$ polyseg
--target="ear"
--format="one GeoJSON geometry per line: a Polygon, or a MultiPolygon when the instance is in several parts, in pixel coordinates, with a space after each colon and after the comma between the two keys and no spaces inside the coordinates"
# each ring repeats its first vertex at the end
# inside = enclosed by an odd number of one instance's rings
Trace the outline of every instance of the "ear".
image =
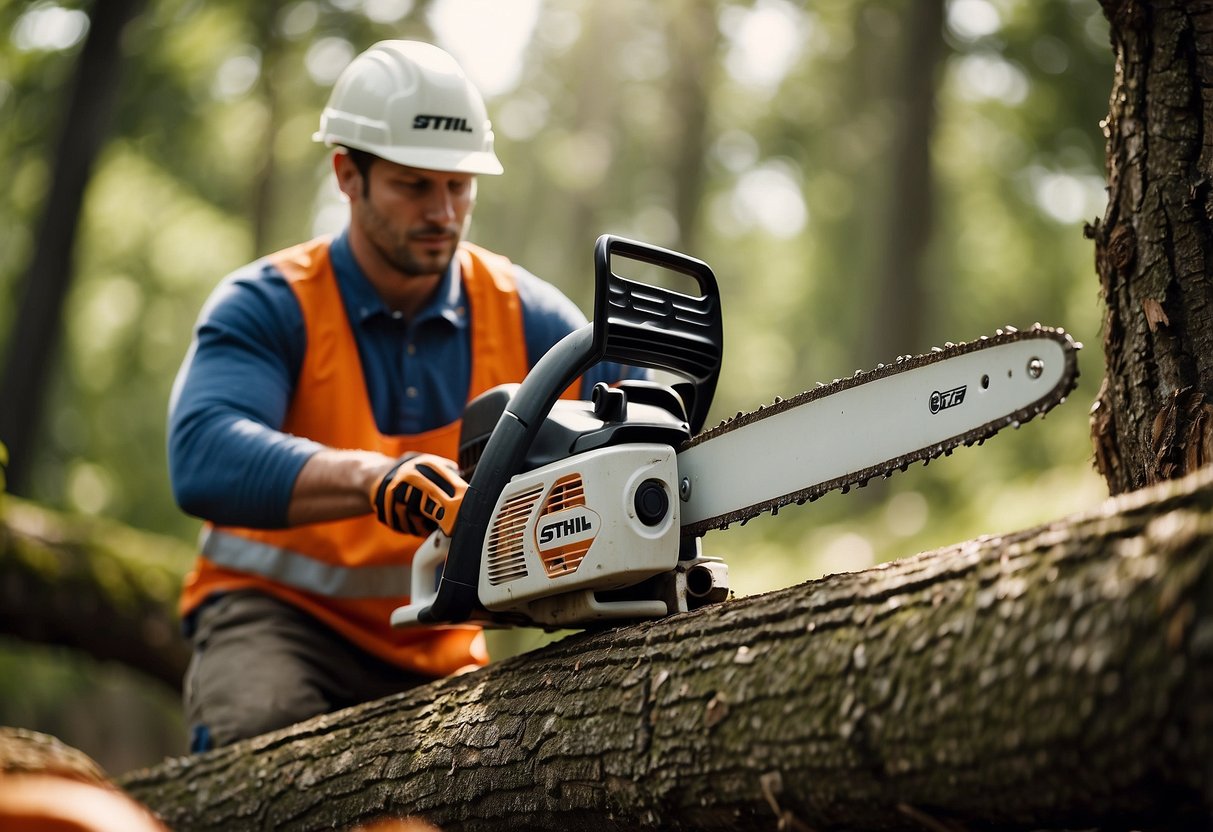
{"type": "Polygon", "coordinates": [[[360,197],[364,191],[364,187],[361,173],[348,154],[342,151],[338,151],[333,154],[332,161],[338,187],[345,196],[348,201],[354,201],[360,197]]]}

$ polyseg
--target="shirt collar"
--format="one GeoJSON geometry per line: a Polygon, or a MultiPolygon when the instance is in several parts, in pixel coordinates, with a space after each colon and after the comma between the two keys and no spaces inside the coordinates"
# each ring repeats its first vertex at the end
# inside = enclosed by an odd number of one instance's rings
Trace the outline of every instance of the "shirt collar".
{"type": "MultiPolygon", "coordinates": [[[[395,317],[385,305],[354,258],[349,244],[347,228],[331,242],[330,257],[340,290],[352,320],[361,324],[377,316],[395,317]]],[[[456,327],[463,328],[468,324],[467,300],[462,283],[458,255],[446,269],[434,297],[420,311],[412,323],[417,324],[431,320],[443,320],[456,327]]]]}

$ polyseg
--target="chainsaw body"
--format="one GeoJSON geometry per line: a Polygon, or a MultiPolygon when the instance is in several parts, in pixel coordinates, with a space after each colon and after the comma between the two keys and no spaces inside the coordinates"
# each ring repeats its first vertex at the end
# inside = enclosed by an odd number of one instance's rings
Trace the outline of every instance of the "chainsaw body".
{"type": "Polygon", "coordinates": [[[596,245],[596,321],[562,339],[520,383],[493,388],[470,403],[464,415],[458,462],[469,484],[452,538],[436,531],[417,552],[412,565],[412,602],[392,613],[393,626],[466,621],[551,628],[584,625],[598,621],[643,620],[682,611],[727,597],[727,570],[720,560],[701,557],[699,538],[681,535],[676,449],[702,428],[720,370],[722,331],[717,283],[706,263],[673,252],[604,235],[596,245]],[[592,402],[560,400],[558,396],[588,368],[602,359],[671,372],[685,380],[670,386],[641,380],[595,387],[592,402]],[[634,259],[694,278],[702,293],[698,298],[622,278],[611,271],[611,256],[634,259]]]}

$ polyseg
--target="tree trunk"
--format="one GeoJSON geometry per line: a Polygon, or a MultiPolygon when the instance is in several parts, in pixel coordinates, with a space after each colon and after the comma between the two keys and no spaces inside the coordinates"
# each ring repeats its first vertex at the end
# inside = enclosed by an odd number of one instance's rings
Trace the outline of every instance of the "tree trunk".
{"type": "Polygon", "coordinates": [[[88,35],[80,55],[51,164],[54,176],[42,212],[33,258],[26,273],[23,293],[0,380],[0,398],[8,404],[0,409],[0,441],[6,444],[11,455],[6,484],[13,493],[28,493],[34,446],[42,421],[42,410],[53,375],[52,368],[59,340],[61,314],[70,283],[77,223],[93,164],[103,145],[120,82],[122,32],[142,7],[142,0],[108,0],[93,4],[88,35]]]}
{"type": "Polygon", "coordinates": [[[251,22],[255,32],[255,41],[261,52],[260,75],[258,94],[266,112],[264,135],[256,162],[252,181],[251,206],[252,250],[257,257],[278,247],[271,242],[271,225],[275,212],[275,179],[277,175],[277,131],[282,115],[280,101],[278,74],[283,61],[284,39],[276,23],[283,4],[276,2],[264,2],[252,6],[251,22]]]}
{"type": "Polygon", "coordinates": [[[572,637],[532,654],[197,757],[180,759],[128,776],[123,785],[178,831],[338,828],[384,816],[418,815],[446,829],[870,829],[1209,828],[1213,788],[1213,472],[1117,499],[1086,515],[1005,538],[986,538],[856,573],[840,575],[634,627],[572,637]]]}
{"type": "MultiPolygon", "coordinates": [[[[583,33],[575,47],[576,57],[573,63],[573,77],[580,79],[567,139],[576,155],[583,152],[578,146],[589,145],[591,154],[605,154],[607,172],[615,164],[621,151],[620,140],[621,85],[618,75],[608,69],[612,64],[611,57],[624,25],[624,17],[619,6],[609,3],[589,4],[583,23],[583,33]]],[[[565,227],[569,248],[581,254],[602,230],[602,201],[596,193],[602,182],[595,180],[590,183],[578,182],[566,195],[568,223],[565,227]]],[[[582,259],[571,261],[581,266],[582,259]]]]}
{"type": "Polygon", "coordinates": [[[97,659],[120,661],[178,690],[189,657],[176,612],[176,601],[192,552],[180,542],[90,518],[68,518],[7,496],[0,501],[0,633],[36,642],[78,648],[97,659]]]}
{"type": "Polygon", "coordinates": [[[1186,474],[1213,458],[1213,288],[1209,256],[1213,243],[1213,136],[1207,128],[1213,109],[1213,10],[1204,4],[1103,0],[1117,63],[1106,128],[1110,202],[1103,220],[1087,230],[1095,240],[1096,264],[1107,309],[1103,328],[1107,375],[1091,417],[1096,462],[1114,494],[1186,474]]]}
{"type": "Polygon", "coordinates": [[[716,81],[716,69],[720,63],[720,34],[716,5],[692,0],[679,4],[669,18],[666,36],[672,56],[667,89],[667,111],[673,115],[671,129],[675,132],[668,146],[666,167],[672,173],[673,191],[671,201],[679,237],[671,247],[681,251],[700,251],[700,215],[706,189],[706,160],[713,133],[710,124],[710,93],[716,81]]]}
{"type": "Polygon", "coordinates": [[[935,91],[945,46],[943,38],[944,0],[907,4],[902,13],[901,57],[895,66],[896,76],[891,80],[893,113],[889,143],[888,193],[880,216],[882,225],[878,257],[871,292],[873,317],[860,356],[865,367],[887,360],[906,351],[923,349],[924,272],[934,224],[933,178],[930,151],[935,122],[935,91]]]}

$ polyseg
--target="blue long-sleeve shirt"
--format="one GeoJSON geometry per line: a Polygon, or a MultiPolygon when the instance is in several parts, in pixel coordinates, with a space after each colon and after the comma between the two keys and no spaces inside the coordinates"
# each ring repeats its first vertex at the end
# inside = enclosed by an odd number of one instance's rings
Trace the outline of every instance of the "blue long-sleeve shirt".
{"type": "MultiPolygon", "coordinates": [[[[281,432],[306,348],[306,331],[299,303],[283,275],[266,260],[258,260],[229,275],[218,285],[200,314],[190,349],[175,381],[169,410],[168,447],[170,477],[177,502],[187,513],[222,524],[264,528],[284,527],[294,481],[307,459],[323,447],[316,442],[281,432]]],[[[330,258],[360,355],[370,402],[378,429],[385,434],[415,434],[448,424],[461,417],[470,383],[469,309],[455,260],[431,300],[410,323],[386,307],[353,258],[346,233],[332,240],[330,258]]],[[[516,265],[515,277],[522,308],[527,355],[531,366],[564,335],[585,324],[585,316],[559,290],[516,265]]],[[[601,363],[583,377],[583,395],[597,382],[645,376],[642,370],[601,363]]]]}

